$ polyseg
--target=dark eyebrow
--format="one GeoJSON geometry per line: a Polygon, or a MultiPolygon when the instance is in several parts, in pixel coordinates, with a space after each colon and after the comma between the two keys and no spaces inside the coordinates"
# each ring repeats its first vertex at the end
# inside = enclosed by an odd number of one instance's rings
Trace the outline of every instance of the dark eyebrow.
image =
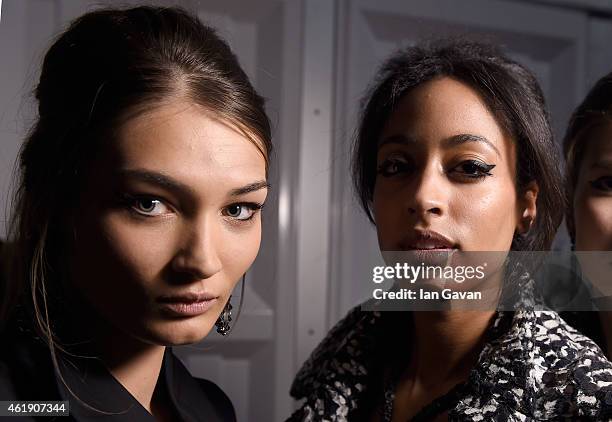
{"type": "Polygon", "coordinates": [[[489,140],[483,136],[471,134],[461,134],[450,137],[444,143],[450,146],[454,146],[459,145],[470,142],[481,142],[486,144],[492,148],[496,153],[497,155],[501,157],[500,153],[496,146],[489,140]]]}
{"type": "Polygon", "coordinates": [[[416,140],[403,134],[396,134],[385,138],[378,142],[378,148],[380,148],[385,145],[390,144],[402,144],[400,145],[412,144],[416,142],[416,140]]]}
{"type": "Polygon", "coordinates": [[[166,189],[179,191],[192,193],[193,191],[190,187],[176,180],[171,177],[160,172],[152,171],[141,169],[124,169],[119,172],[120,176],[136,179],[144,182],[153,184],[166,189]]]}
{"type": "MultiPolygon", "coordinates": [[[[193,189],[189,186],[176,180],[171,177],[160,172],[138,169],[128,169],[126,170],[122,170],[118,173],[124,177],[133,178],[144,182],[153,184],[166,189],[193,194],[193,189]]],[[[239,188],[233,189],[230,193],[231,196],[237,196],[256,191],[264,188],[268,188],[271,186],[264,180],[251,183],[239,188]]]]}
{"type": "Polygon", "coordinates": [[[269,189],[270,185],[267,181],[261,180],[244,186],[236,189],[233,189],[230,193],[231,196],[237,196],[245,194],[263,189],[269,189]]]}
{"type": "MultiPolygon", "coordinates": [[[[451,137],[444,141],[446,146],[453,146],[460,145],[469,142],[481,142],[488,145],[496,152],[498,156],[501,156],[499,151],[493,143],[483,136],[471,134],[460,134],[451,137]]],[[[378,145],[378,149],[387,144],[395,144],[406,145],[413,144],[417,142],[415,138],[402,134],[395,134],[381,140],[378,145]]]]}

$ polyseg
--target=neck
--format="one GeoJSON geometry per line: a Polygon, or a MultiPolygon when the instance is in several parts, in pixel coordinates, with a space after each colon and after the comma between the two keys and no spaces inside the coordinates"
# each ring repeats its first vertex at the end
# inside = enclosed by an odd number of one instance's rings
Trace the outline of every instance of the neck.
{"type": "Polygon", "coordinates": [[[459,382],[465,380],[476,363],[480,352],[484,344],[485,333],[495,313],[503,283],[503,275],[502,271],[496,271],[478,283],[468,283],[463,287],[465,291],[482,292],[482,299],[476,302],[472,300],[451,300],[448,308],[444,310],[414,312],[414,338],[410,363],[408,370],[412,377],[425,385],[430,383],[434,385],[444,381],[451,382],[459,382]]]}
{"type": "Polygon", "coordinates": [[[112,375],[146,410],[152,413],[152,403],[155,390],[160,373],[165,350],[165,346],[147,344],[126,336],[115,336],[111,339],[107,338],[102,341],[96,342],[100,357],[112,375]],[[116,344],[120,344],[124,347],[116,348],[116,344]]]}
{"type": "Polygon", "coordinates": [[[151,403],[157,399],[154,395],[162,364],[165,350],[165,346],[147,343],[136,338],[118,329],[89,310],[83,308],[79,301],[74,304],[71,324],[80,337],[88,332],[88,338],[83,338],[86,349],[100,359],[112,375],[145,409],[151,413],[159,403],[151,403]]]}
{"type": "Polygon", "coordinates": [[[466,379],[470,371],[474,366],[484,342],[484,335],[495,311],[455,311],[444,311],[414,312],[414,339],[411,362],[409,372],[424,385],[435,384],[445,381],[458,381],[466,379]]]}

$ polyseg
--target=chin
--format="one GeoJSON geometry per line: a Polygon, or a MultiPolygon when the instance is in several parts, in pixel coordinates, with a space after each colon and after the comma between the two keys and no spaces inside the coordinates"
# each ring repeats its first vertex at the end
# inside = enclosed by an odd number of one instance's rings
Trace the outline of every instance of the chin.
{"type": "Polygon", "coordinates": [[[183,320],[164,321],[156,324],[148,330],[147,340],[152,343],[167,346],[177,346],[198,343],[207,336],[214,326],[214,321],[202,321],[201,318],[192,318],[183,320]]]}

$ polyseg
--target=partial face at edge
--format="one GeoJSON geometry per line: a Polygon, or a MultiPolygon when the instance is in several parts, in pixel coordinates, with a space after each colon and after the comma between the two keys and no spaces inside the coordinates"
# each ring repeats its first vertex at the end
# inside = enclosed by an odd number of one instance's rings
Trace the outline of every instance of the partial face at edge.
{"type": "Polygon", "coordinates": [[[612,124],[608,124],[593,131],[589,140],[579,169],[573,204],[574,214],[576,250],[583,251],[607,251],[612,250],[612,124]]]}
{"type": "Polygon", "coordinates": [[[265,160],[258,148],[246,137],[201,107],[179,100],[154,109],[127,122],[120,130],[118,139],[112,141],[95,162],[91,170],[91,181],[82,196],[76,223],[72,269],[72,282],[99,314],[113,325],[128,334],[150,343],[173,345],[197,342],[209,333],[237,283],[257,256],[261,235],[261,219],[259,210],[267,195],[265,160]],[[194,315],[185,315],[166,305],[169,299],[191,294],[202,294],[212,299],[194,315]]]}
{"type": "Polygon", "coordinates": [[[480,96],[468,86],[451,78],[440,78],[421,85],[403,97],[396,109],[387,122],[380,137],[377,158],[378,171],[373,201],[374,212],[381,251],[393,251],[410,250],[433,246],[419,238],[419,233],[432,231],[444,238],[432,241],[442,247],[467,251],[509,251],[515,231],[523,232],[528,230],[528,219],[535,219],[537,188],[520,198],[516,189],[516,154],[514,142],[506,135],[480,96]]]}

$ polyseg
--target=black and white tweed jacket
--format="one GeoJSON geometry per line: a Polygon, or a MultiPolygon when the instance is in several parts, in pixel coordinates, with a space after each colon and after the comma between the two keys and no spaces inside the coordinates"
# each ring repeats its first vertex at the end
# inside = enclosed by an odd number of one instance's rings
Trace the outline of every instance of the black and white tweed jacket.
{"type": "MultiPolygon", "coordinates": [[[[429,420],[437,414],[447,411],[450,421],[494,421],[573,420],[612,420],[612,366],[595,343],[572,328],[554,311],[532,309],[498,312],[487,332],[487,341],[467,380],[424,408],[412,420],[429,420]]],[[[363,408],[378,408],[380,403],[374,405],[370,387],[372,371],[380,371],[380,347],[385,347],[381,335],[392,318],[405,318],[409,312],[364,312],[357,306],[332,329],[299,371],[292,385],[291,394],[298,399],[305,399],[303,405],[290,417],[288,421],[352,421],[364,419],[363,408]]],[[[377,393],[381,403],[394,399],[377,393]]]]}

